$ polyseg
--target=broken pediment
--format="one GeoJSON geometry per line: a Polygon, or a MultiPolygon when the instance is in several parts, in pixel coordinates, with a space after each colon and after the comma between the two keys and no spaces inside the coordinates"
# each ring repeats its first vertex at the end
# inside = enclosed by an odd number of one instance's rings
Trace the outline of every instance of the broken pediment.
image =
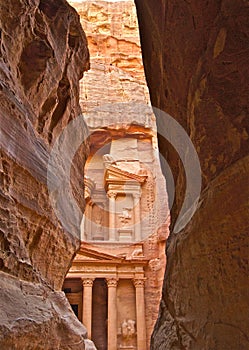
{"type": "Polygon", "coordinates": [[[93,261],[104,261],[102,260],[109,261],[116,261],[121,262],[122,258],[118,257],[114,255],[108,254],[98,251],[98,249],[89,248],[82,245],[79,251],[76,256],[75,260],[82,261],[82,260],[93,261]]]}
{"type": "Polygon", "coordinates": [[[143,243],[129,245],[125,245],[122,247],[118,247],[106,248],[105,251],[109,250],[108,253],[105,253],[99,249],[104,248],[93,245],[91,245],[83,242],[79,251],[76,256],[75,261],[95,262],[95,263],[104,261],[108,263],[109,262],[121,263],[126,261],[139,260],[144,260],[143,243]]]}
{"type": "Polygon", "coordinates": [[[115,164],[112,164],[107,167],[105,175],[105,180],[108,184],[108,181],[119,181],[117,182],[123,181],[127,182],[128,181],[135,181],[139,183],[144,183],[146,180],[148,175],[147,174],[147,170],[141,168],[139,162],[131,161],[124,161],[120,162],[115,162],[115,164]]]}

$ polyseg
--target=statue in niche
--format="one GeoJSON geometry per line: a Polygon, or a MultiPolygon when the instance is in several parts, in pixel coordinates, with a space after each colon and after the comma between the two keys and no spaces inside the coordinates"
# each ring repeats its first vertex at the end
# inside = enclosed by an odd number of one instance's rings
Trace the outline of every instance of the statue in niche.
{"type": "Polygon", "coordinates": [[[126,320],[125,319],[122,323],[121,328],[122,336],[123,338],[127,338],[128,334],[128,324],[126,320]]]}
{"type": "Polygon", "coordinates": [[[100,217],[101,218],[96,218],[95,221],[94,230],[93,239],[98,239],[102,240],[103,238],[103,233],[102,218],[100,217]]]}
{"type": "Polygon", "coordinates": [[[97,220],[96,218],[96,233],[102,233],[103,229],[102,224],[102,218],[98,218],[97,220]]]}
{"type": "Polygon", "coordinates": [[[131,336],[132,338],[133,334],[134,336],[136,332],[135,331],[135,321],[130,319],[126,322],[128,323],[128,336],[131,336]]]}
{"type": "Polygon", "coordinates": [[[132,209],[130,208],[126,208],[128,207],[124,208],[123,209],[121,214],[119,214],[120,221],[124,224],[127,224],[131,219],[132,217],[130,213],[132,209]]]}
{"type": "Polygon", "coordinates": [[[126,320],[125,318],[121,325],[121,331],[123,342],[126,345],[132,345],[132,340],[134,337],[136,333],[135,326],[135,321],[130,319],[126,320]]]}

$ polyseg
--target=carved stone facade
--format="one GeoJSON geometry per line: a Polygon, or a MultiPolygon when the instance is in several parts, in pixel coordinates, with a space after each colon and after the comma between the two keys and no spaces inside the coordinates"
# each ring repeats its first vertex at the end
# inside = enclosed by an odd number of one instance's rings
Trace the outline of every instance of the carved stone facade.
{"type": "MultiPolygon", "coordinates": [[[[109,243],[105,245],[101,243],[92,244],[83,242],[79,253],[74,261],[66,280],[64,284],[64,290],[74,310],[80,321],[83,321],[88,331],[88,337],[94,341],[98,349],[103,350],[132,349],[143,350],[148,349],[148,340],[146,334],[150,335],[152,330],[146,323],[147,304],[146,295],[149,291],[147,284],[147,274],[146,270],[148,266],[149,260],[144,254],[144,242],[136,243],[109,243]],[[137,256],[136,252],[141,252],[137,256]],[[104,319],[100,319],[104,315],[104,319]]],[[[157,311],[159,300],[154,300],[154,307],[157,311]]],[[[149,312],[149,317],[154,317],[149,312]]]]}
{"type": "MultiPolygon", "coordinates": [[[[120,140],[113,139],[109,145],[102,147],[95,153],[96,143],[87,162],[85,184],[86,211],[82,223],[82,244],[70,270],[64,285],[64,289],[79,318],[86,326],[88,330],[88,337],[93,340],[99,350],[111,350],[124,349],[145,350],[149,348],[149,340],[158,313],[165,263],[165,243],[168,232],[169,217],[165,190],[160,185],[163,180],[162,175],[159,170],[159,162],[153,147],[152,130],[144,130],[144,140],[137,140],[134,136],[122,141],[126,157],[122,158],[116,145],[120,140]],[[128,153],[132,145],[136,155],[128,153]],[[145,163],[144,151],[146,155],[145,163]]],[[[106,133],[103,127],[102,134],[106,133]]]]}
{"type": "Polygon", "coordinates": [[[165,255],[165,242],[168,234],[169,218],[165,181],[160,168],[156,134],[155,118],[149,105],[147,87],[144,77],[135,9],[133,1],[110,3],[101,1],[83,2],[74,5],[80,14],[83,27],[87,34],[91,56],[91,69],[82,82],[81,104],[90,132],[90,153],[85,169],[85,195],[86,207],[81,227],[82,241],[81,248],[75,259],[64,283],[64,290],[79,320],[83,322],[88,330],[88,337],[93,340],[99,350],[148,350],[150,338],[158,313],[166,260],[165,255]],[[121,33],[115,18],[123,18],[121,33]],[[112,45],[114,41],[119,44],[119,50],[112,45]],[[102,32],[104,23],[109,30],[102,32]],[[93,43],[98,42],[98,51],[93,43]]]}
{"type": "MultiPolygon", "coordinates": [[[[138,145],[139,140],[134,138],[130,138],[124,142],[123,148],[127,150],[127,155],[124,159],[115,149],[115,144],[121,140],[112,140],[109,146],[111,154],[107,156],[119,159],[110,163],[105,161],[107,155],[101,156],[101,152],[106,151],[100,149],[88,162],[88,166],[86,172],[87,176],[85,184],[86,188],[86,214],[85,212],[82,234],[82,241],[89,241],[138,242],[151,233],[147,230],[149,223],[149,215],[155,214],[157,202],[152,203],[152,208],[147,208],[149,212],[141,211],[155,191],[148,180],[154,178],[153,167],[154,162],[152,146],[150,150],[151,164],[147,165],[140,160],[138,147],[142,148],[144,144],[138,145]],[[137,153],[135,159],[131,154],[129,160],[129,150],[130,144],[135,144],[137,153]],[[149,209],[153,212],[151,214],[149,209]]],[[[149,143],[151,135],[148,135],[147,143],[149,143]]],[[[157,222],[153,222],[152,225],[160,224],[157,222]]]]}

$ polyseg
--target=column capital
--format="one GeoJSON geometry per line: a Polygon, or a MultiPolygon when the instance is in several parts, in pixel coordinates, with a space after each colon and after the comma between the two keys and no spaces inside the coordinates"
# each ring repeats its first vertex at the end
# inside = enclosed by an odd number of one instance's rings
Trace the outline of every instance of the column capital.
{"type": "Polygon", "coordinates": [[[93,285],[94,279],[92,278],[82,278],[81,281],[82,279],[82,283],[83,287],[89,287],[87,286],[92,287],[93,285]]]}
{"type": "Polygon", "coordinates": [[[135,288],[139,288],[140,287],[144,288],[144,286],[146,278],[134,278],[133,281],[135,288]]]}
{"type": "Polygon", "coordinates": [[[107,195],[109,198],[109,199],[114,198],[115,199],[117,195],[117,192],[113,191],[109,191],[108,190],[107,195]]]}
{"type": "Polygon", "coordinates": [[[116,278],[106,278],[106,280],[108,288],[111,287],[117,287],[118,281],[118,279],[116,278]]]}

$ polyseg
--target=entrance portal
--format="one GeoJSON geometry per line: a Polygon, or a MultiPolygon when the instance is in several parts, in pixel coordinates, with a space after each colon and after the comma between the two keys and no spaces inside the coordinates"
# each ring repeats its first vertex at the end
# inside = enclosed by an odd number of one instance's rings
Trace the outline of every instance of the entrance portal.
{"type": "Polygon", "coordinates": [[[94,282],[93,287],[93,291],[92,298],[93,296],[92,305],[92,339],[96,346],[98,350],[107,350],[107,325],[108,307],[107,302],[108,298],[108,294],[107,287],[105,279],[97,278],[94,282]]]}

